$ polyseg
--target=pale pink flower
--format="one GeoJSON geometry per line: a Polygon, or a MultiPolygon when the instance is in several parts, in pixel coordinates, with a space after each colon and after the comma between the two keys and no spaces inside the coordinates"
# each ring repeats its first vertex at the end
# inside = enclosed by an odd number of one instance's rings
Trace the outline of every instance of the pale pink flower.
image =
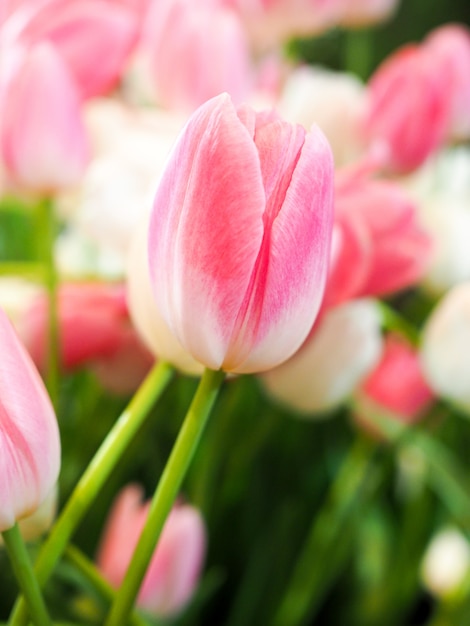
{"type": "Polygon", "coordinates": [[[380,65],[371,78],[368,84],[368,101],[364,118],[364,127],[365,137],[373,149],[378,145],[385,149],[384,165],[386,169],[401,173],[409,172],[421,165],[430,155],[441,147],[448,135],[453,104],[449,94],[449,86],[451,79],[448,73],[443,72],[435,62],[434,55],[424,47],[410,44],[397,50],[380,65]]]}
{"type": "MultiPolygon", "coordinates": [[[[403,338],[396,335],[386,335],[383,352],[378,364],[362,383],[357,392],[357,405],[355,410],[359,423],[369,424],[368,413],[375,410],[385,412],[403,423],[412,424],[419,420],[432,403],[435,397],[424,378],[420,364],[418,350],[411,345],[403,338]]],[[[372,423],[371,428],[375,430],[372,423]]]]}
{"type": "Polygon", "coordinates": [[[338,23],[344,27],[348,28],[353,27],[362,27],[384,21],[390,18],[396,10],[399,4],[399,0],[342,0],[341,6],[339,13],[338,23]]]}
{"type": "Polygon", "coordinates": [[[53,45],[67,66],[76,83],[81,97],[87,98],[108,93],[117,83],[125,69],[130,55],[137,42],[147,0],[26,0],[17,6],[5,23],[0,41],[8,51],[12,43],[19,43],[25,47],[29,47],[46,42],[53,45]]]}
{"type": "Polygon", "coordinates": [[[335,208],[335,234],[331,267],[325,299],[325,303],[329,306],[354,297],[387,295],[415,284],[422,278],[430,264],[433,250],[432,239],[420,222],[417,207],[397,182],[347,174],[339,174],[336,181],[335,208]]]}
{"type": "MultiPolygon", "coordinates": [[[[65,283],[60,286],[58,294],[58,311],[60,362],[65,371],[71,371],[83,367],[90,367],[97,373],[103,385],[112,391],[126,393],[136,389],[148,371],[153,361],[150,354],[141,343],[130,321],[125,298],[125,287],[119,284],[89,283],[65,283]]],[[[41,294],[32,304],[18,323],[18,328],[27,348],[40,371],[44,371],[47,366],[47,342],[48,305],[45,294],[41,294]]]]}
{"type": "MultiPolygon", "coordinates": [[[[206,532],[204,523],[200,514],[195,508],[187,504],[177,503],[169,514],[141,587],[137,602],[138,606],[158,616],[166,617],[174,615],[183,610],[190,599],[198,583],[203,564],[206,547],[206,532]]],[[[112,507],[102,538],[97,558],[98,566],[111,585],[118,588],[124,577],[147,517],[150,502],[143,502],[143,491],[138,485],[130,484],[122,490],[112,507]]]]}
{"type": "Polygon", "coordinates": [[[0,532],[9,529],[19,520],[34,513],[46,499],[56,484],[60,467],[60,436],[53,408],[42,381],[28,354],[18,338],[6,314],[0,310],[0,343],[2,347],[0,363],[0,532]]]}
{"type": "Polygon", "coordinates": [[[344,403],[378,362],[382,350],[381,317],[376,303],[371,300],[360,299],[345,303],[326,312],[316,324],[313,331],[298,351],[289,359],[277,367],[265,372],[260,378],[264,388],[273,399],[306,417],[320,416],[344,403]]]}
{"type": "Polygon", "coordinates": [[[315,128],[310,132],[282,121],[272,114],[257,114],[247,106],[236,110],[227,94],[222,94],[203,105],[193,114],[173,149],[157,190],[150,223],[149,254],[151,278],[158,307],[169,326],[185,349],[207,367],[234,372],[250,372],[268,369],[288,358],[302,343],[312,326],[319,308],[327,275],[332,222],[333,166],[331,151],[321,131],[315,128]]]}
{"type": "Polygon", "coordinates": [[[447,24],[432,31],[425,40],[423,46],[430,51],[436,67],[436,71],[450,77],[450,82],[446,96],[451,102],[451,122],[450,131],[452,138],[461,139],[470,139],[470,30],[464,24],[447,24]]]}
{"type": "Polygon", "coordinates": [[[89,158],[89,146],[81,115],[80,102],[75,84],[65,64],[51,45],[44,43],[30,49],[26,54],[20,54],[14,69],[0,90],[0,148],[7,174],[18,187],[37,193],[48,194],[77,183],[84,172],[89,158]]]}
{"type": "Polygon", "coordinates": [[[191,0],[160,0],[151,5],[147,18],[140,48],[158,103],[166,107],[191,112],[206,100],[227,91],[238,104],[249,96],[253,78],[248,46],[243,28],[235,13],[227,8],[206,0],[195,3],[191,0]]]}

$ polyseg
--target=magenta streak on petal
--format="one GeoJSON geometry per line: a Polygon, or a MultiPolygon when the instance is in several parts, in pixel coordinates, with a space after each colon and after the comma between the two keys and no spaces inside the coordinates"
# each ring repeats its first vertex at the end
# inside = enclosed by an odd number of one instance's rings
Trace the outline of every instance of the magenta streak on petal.
{"type": "Polygon", "coordinates": [[[251,277],[234,326],[224,367],[231,368],[244,361],[253,347],[258,335],[262,316],[266,313],[264,303],[271,252],[271,232],[277,217],[281,211],[304,143],[305,131],[299,127],[294,127],[279,120],[258,129],[255,134],[255,143],[258,149],[266,197],[266,205],[263,217],[264,232],[258,256],[252,271],[251,277]]]}

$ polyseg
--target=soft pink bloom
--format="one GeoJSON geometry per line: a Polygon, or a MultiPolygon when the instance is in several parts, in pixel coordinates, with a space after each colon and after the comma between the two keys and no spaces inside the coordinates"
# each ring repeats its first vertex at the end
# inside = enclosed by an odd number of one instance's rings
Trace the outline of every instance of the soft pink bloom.
{"type": "Polygon", "coordinates": [[[346,174],[337,176],[335,200],[335,231],[332,260],[325,301],[329,306],[354,297],[388,295],[417,283],[423,276],[430,263],[433,248],[431,237],[419,223],[417,208],[405,192],[396,182],[346,174]]]}
{"type": "MultiPolygon", "coordinates": [[[[206,546],[206,533],[204,523],[199,512],[193,506],[177,503],[168,517],[141,587],[137,602],[139,606],[158,616],[171,616],[181,611],[190,599],[197,585],[202,568],[206,546]]],[[[97,558],[98,566],[103,574],[114,587],[119,587],[124,577],[147,517],[150,502],[143,503],[143,491],[138,485],[132,484],[122,490],[111,509],[101,542],[97,558]]]]}
{"type": "Polygon", "coordinates": [[[144,11],[146,7],[146,0],[34,0],[22,2],[5,23],[2,37],[4,46],[8,49],[12,42],[17,42],[26,47],[34,46],[45,41],[53,45],[61,56],[75,80],[82,98],[86,98],[107,93],[117,83],[125,68],[129,57],[137,42],[144,11]]]}
{"type": "Polygon", "coordinates": [[[164,106],[190,112],[207,100],[225,91],[229,93],[235,102],[240,102],[248,96],[252,85],[251,69],[248,46],[242,25],[234,12],[209,0],[200,0],[196,3],[191,0],[160,0],[151,5],[147,18],[141,45],[141,50],[147,65],[150,79],[154,86],[157,101],[164,106]]]}
{"type": "Polygon", "coordinates": [[[88,162],[89,150],[87,138],[81,116],[80,102],[75,84],[65,64],[51,45],[44,43],[29,50],[27,54],[18,53],[14,68],[0,90],[0,148],[6,171],[16,185],[30,191],[47,194],[77,183],[82,175],[88,162]]]}
{"type": "Polygon", "coordinates": [[[382,144],[388,153],[383,165],[389,170],[397,172],[408,172],[418,167],[434,152],[442,146],[448,134],[451,115],[452,100],[449,96],[449,84],[451,78],[448,73],[443,72],[435,62],[434,55],[422,46],[409,44],[396,51],[382,63],[373,75],[368,84],[368,103],[365,114],[364,125],[365,136],[372,147],[382,144]]]}
{"type": "MultiPolygon", "coordinates": [[[[378,410],[393,414],[397,419],[406,423],[413,423],[419,420],[425,411],[432,403],[435,397],[425,380],[422,371],[417,350],[401,337],[394,335],[388,335],[385,340],[383,353],[380,361],[374,369],[363,382],[358,392],[358,414],[361,421],[361,406],[365,405],[368,411],[378,410]]],[[[364,420],[367,424],[367,415],[364,420]]]]}
{"type": "Polygon", "coordinates": [[[250,372],[268,369],[288,358],[302,343],[312,326],[319,308],[327,275],[333,212],[333,164],[331,151],[319,128],[307,133],[303,127],[290,125],[271,114],[257,114],[247,106],[236,110],[228,96],[224,94],[207,102],[193,114],[173,149],[157,190],[150,223],[149,244],[150,271],[156,300],[164,318],[185,349],[207,367],[235,372],[250,372]]]}
{"type": "Polygon", "coordinates": [[[316,35],[326,30],[337,24],[338,12],[343,0],[218,0],[237,11],[243,20],[253,46],[258,50],[264,50],[278,47],[293,37],[316,35]]]}
{"type": "Polygon", "coordinates": [[[60,437],[54,410],[41,379],[24,347],[20,342],[7,316],[0,309],[0,343],[2,347],[0,362],[0,532],[8,529],[14,525],[16,521],[31,514],[39,508],[53,489],[58,477],[60,466],[60,437]]]}
{"type": "Polygon", "coordinates": [[[451,126],[450,131],[452,136],[458,139],[470,139],[470,30],[462,24],[448,24],[433,30],[425,40],[423,45],[431,52],[436,67],[436,71],[450,77],[450,82],[446,96],[451,102],[452,109],[451,116],[451,126]]]}
{"type": "Polygon", "coordinates": [[[330,411],[346,401],[379,360],[382,348],[381,320],[378,308],[375,302],[367,299],[357,299],[343,304],[327,311],[315,325],[312,332],[299,350],[289,359],[277,367],[265,372],[260,378],[264,388],[273,399],[305,416],[310,417],[330,411]]]}
{"type": "MultiPolygon", "coordinates": [[[[125,298],[125,289],[123,285],[115,284],[71,283],[61,285],[58,295],[58,307],[60,354],[61,365],[67,372],[85,366],[94,368],[104,386],[113,391],[128,392],[134,390],[142,380],[152,363],[153,359],[141,343],[130,321],[125,298]]],[[[33,303],[18,326],[21,335],[34,361],[42,372],[47,364],[47,332],[48,308],[46,296],[42,293],[33,303]]]]}

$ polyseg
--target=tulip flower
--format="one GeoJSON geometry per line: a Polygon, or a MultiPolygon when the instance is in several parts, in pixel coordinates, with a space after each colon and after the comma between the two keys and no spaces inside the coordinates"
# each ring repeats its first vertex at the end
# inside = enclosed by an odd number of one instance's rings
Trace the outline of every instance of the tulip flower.
{"type": "Polygon", "coordinates": [[[57,482],[60,465],[60,441],[57,423],[53,408],[41,379],[24,347],[20,342],[6,314],[0,310],[0,343],[2,347],[0,362],[0,532],[7,530],[15,525],[18,520],[34,513],[48,497],[57,482]]]}
{"type": "MultiPolygon", "coordinates": [[[[181,611],[190,599],[197,585],[203,563],[206,543],[206,532],[200,513],[191,505],[176,503],[168,517],[141,587],[137,602],[138,606],[157,616],[170,617],[181,611]]],[[[142,501],[142,490],[138,485],[130,484],[122,490],[112,507],[102,538],[97,557],[98,567],[112,586],[118,587],[123,579],[146,520],[150,503],[142,501]]]]}
{"type": "Polygon", "coordinates": [[[332,410],[347,400],[366,376],[376,365],[382,353],[381,318],[376,304],[370,300],[364,299],[349,302],[327,311],[315,326],[311,334],[302,346],[291,358],[281,365],[266,372],[260,378],[264,388],[270,397],[300,414],[309,417],[315,414],[321,414],[332,410]]]}
{"type": "Polygon", "coordinates": [[[433,537],[426,550],[421,566],[421,579],[426,589],[438,599],[452,599],[465,588],[467,578],[470,571],[470,545],[466,536],[456,527],[449,526],[439,530],[433,537]]]}
{"type": "Polygon", "coordinates": [[[242,25],[234,12],[209,0],[195,3],[191,0],[160,0],[153,3],[148,13],[140,48],[144,65],[148,68],[149,80],[153,85],[157,102],[168,108],[190,112],[207,100],[226,90],[238,104],[249,95],[252,84],[251,68],[248,45],[242,25]]]}
{"type": "Polygon", "coordinates": [[[410,172],[422,164],[429,156],[443,145],[449,131],[452,103],[449,94],[450,76],[439,69],[432,54],[426,48],[410,44],[399,49],[382,63],[372,76],[368,84],[368,101],[364,118],[364,132],[370,146],[383,145],[388,153],[384,163],[385,168],[393,172],[402,173],[410,172]]]}
{"type": "MultiPolygon", "coordinates": [[[[70,371],[86,366],[93,369],[105,387],[114,392],[127,393],[136,389],[147,373],[153,361],[150,354],[141,343],[130,321],[125,298],[125,291],[123,285],[83,283],[61,285],[58,292],[58,311],[60,362],[65,371],[70,371]]],[[[46,329],[48,316],[48,304],[45,294],[39,294],[18,323],[19,332],[27,348],[40,371],[44,371],[47,363],[46,329]]]]}
{"type": "Polygon", "coordinates": [[[339,12],[339,23],[344,27],[361,27],[383,21],[391,17],[398,5],[398,0],[343,0],[339,12]]]}
{"type": "Polygon", "coordinates": [[[470,370],[468,363],[467,356],[470,350],[470,282],[465,282],[451,289],[438,303],[427,320],[424,328],[420,356],[425,379],[436,394],[445,397],[466,409],[470,410],[470,370]]]}
{"type": "Polygon", "coordinates": [[[422,45],[432,54],[437,71],[450,77],[450,83],[447,97],[451,102],[451,120],[450,133],[452,138],[459,139],[470,139],[470,30],[465,26],[458,24],[448,24],[432,30],[422,45]]]}
{"type": "Polygon", "coordinates": [[[433,251],[433,239],[420,223],[417,207],[406,192],[395,182],[345,174],[337,176],[335,200],[335,243],[325,299],[325,304],[331,306],[354,297],[388,295],[417,283],[423,277],[431,262],[433,251]]]}
{"type": "Polygon", "coordinates": [[[378,364],[362,383],[357,392],[357,422],[368,426],[367,412],[377,409],[389,413],[402,422],[411,424],[417,422],[434,399],[434,395],[425,380],[422,371],[417,350],[400,337],[393,335],[388,335],[385,340],[382,356],[378,364]],[[361,412],[363,406],[366,411],[363,417],[361,412]]]}
{"type": "Polygon", "coordinates": [[[27,190],[43,194],[48,194],[77,183],[82,175],[88,162],[88,143],[81,117],[80,102],[75,84],[66,66],[51,44],[43,43],[25,53],[3,89],[2,100],[2,117],[0,121],[0,147],[6,171],[15,184],[27,190]]]}
{"type": "Polygon", "coordinates": [[[140,26],[146,7],[146,0],[44,0],[40,2],[31,0],[16,9],[5,23],[3,37],[6,48],[10,43],[18,43],[27,48],[46,42],[53,45],[74,79],[81,98],[85,99],[108,93],[122,75],[130,55],[137,42],[140,26]]]}
{"type": "Polygon", "coordinates": [[[149,262],[154,295],[163,317],[184,348],[206,367],[239,373],[265,370],[277,365],[295,352],[310,331],[319,308],[327,275],[332,223],[333,163],[331,151],[321,131],[315,128],[310,132],[277,119],[274,114],[256,113],[247,106],[236,110],[227,94],[222,94],[201,106],[191,117],[171,153],[156,193],[149,229],[149,262]]]}

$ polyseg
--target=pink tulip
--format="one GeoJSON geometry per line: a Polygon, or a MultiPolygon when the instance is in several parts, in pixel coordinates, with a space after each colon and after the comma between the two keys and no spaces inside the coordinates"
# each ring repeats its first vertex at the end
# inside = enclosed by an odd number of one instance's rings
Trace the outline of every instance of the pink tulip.
{"type": "Polygon", "coordinates": [[[360,421],[363,421],[360,413],[362,404],[367,403],[368,410],[380,410],[392,413],[397,419],[406,423],[414,423],[420,419],[425,411],[431,404],[435,396],[424,379],[421,368],[417,351],[406,341],[400,337],[393,335],[388,335],[385,340],[382,358],[376,367],[363,382],[358,392],[359,404],[358,408],[360,421]]]}
{"type": "Polygon", "coordinates": [[[41,379],[24,347],[20,342],[6,314],[0,309],[0,342],[2,347],[0,363],[0,532],[9,529],[20,519],[34,513],[46,499],[53,489],[58,477],[60,465],[60,439],[56,418],[50,401],[41,379]]]}
{"type": "Polygon", "coordinates": [[[335,202],[337,238],[328,281],[325,302],[330,306],[354,297],[388,295],[417,283],[422,278],[430,263],[432,251],[432,239],[420,224],[416,207],[396,182],[347,175],[337,177],[335,202]]]}
{"type": "Polygon", "coordinates": [[[117,82],[125,69],[127,61],[137,42],[140,25],[146,6],[146,0],[24,0],[10,16],[4,26],[3,38],[7,47],[9,42],[16,42],[28,48],[46,41],[53,45],[68,67],[78,86],[81,98],[88,98],[107,93],[117,82]]]}
{"type": "Polygon", "coordinates": [[[149,68],[150,79],[155,88],[157,101],[165,107],[191,112],[205,101],[227,90],[237,104],[248,96],[252,80],[248,46],[243,28],[235,13],[210,1],[176,0],[161,0],[153,3],[148,14],[142,42],[142,52],[149,68]]]}
{"type": "Polygon", "coordinates": [[[433,57],[438,72],[450,77],[450,84],[447,96],[451,102],[452,111],[451,116],[451,135],[458,139],[470,139],[470,31],[466,26],[458,24],[448,24],[435,29],[426,39],[423,45],[429,50],[433,57]]]}
{"type": "MultiPolygon", "coordinates": [[[[106,388],[115,391],[126,393],[137,388],[152,364],[153,359],[141,343],[129,319],[124,289],[123,285],[78,283],[61,285],[59,292],[58,309],[61,366],[68,372],[84,366],[92,367],[106,388]]],[[[46,331],[48,316],[47,298],[41,294],[33,303],[18,325],[19,330],[24,342],[40,371],[45,369],[47,361],[46,331]]]]}
{"type": "Polygon", "coordinates": [[[434,61],[434,56],[425,48],[410,44],[398,50],[382,63],[369,81],[368,90],[368,102],[364,123],[365,136],[372,147],[382,144],[386,148],[388,155],[384,164],[386,168],[395,172],[408,172],[418,167],[434,152],[442,146],[449,130],[452,103],[449,94],[450,75],[441,71],[434,61]]]}
{"type": "Polygon", "coordinates": [[[333,164],[331,151],[319,128],[307,133],[303,127],[290,125],[271,114],[257,114],[247,106],[236,110],[228,96],[223,94],[204,104],[193,114],[172,151],[157,190],[150,222],[149,245],[150,272],[156,300],[164,318],[183,346],[194,358],[210,368],[236,372],[253,372],[271,368],[289,357],[301,344],[311,329],[320,305],[327,275],[332,223],[333,164]]]}
{"type": "Polygon", "coordinates": [[[0,91],[0,107],[2,115],[0,119],[0,147],[6,170],[14,183],[23,188],[37,193],[48,194],[77,183],[80,179],[88,162],[88,143],[81,117],[80,104],[76,87],[64,63],[51,45],[44,43],[31,49],[24,56],[19,51],[15,61],[15,65],[0,91]]]}
{"type": "MultiPolygon", "coordinates": [[[[190,599],[196,587],[202,568],[206,543],[206,534],[203,521],[199,513],[195,508],[185,504],[176,504],[168,517],[141,587],[137,602],[139,606],[158,616],[169,617],[181,611],[190,599]]],[[[143,491],[138,485],[132,484],[123,489],[112,507],[103,535],[97,558],[98,566],[111,585],[118,588],[123,579],[147,517],[150,503],[142,502],[143,491]]]]}

